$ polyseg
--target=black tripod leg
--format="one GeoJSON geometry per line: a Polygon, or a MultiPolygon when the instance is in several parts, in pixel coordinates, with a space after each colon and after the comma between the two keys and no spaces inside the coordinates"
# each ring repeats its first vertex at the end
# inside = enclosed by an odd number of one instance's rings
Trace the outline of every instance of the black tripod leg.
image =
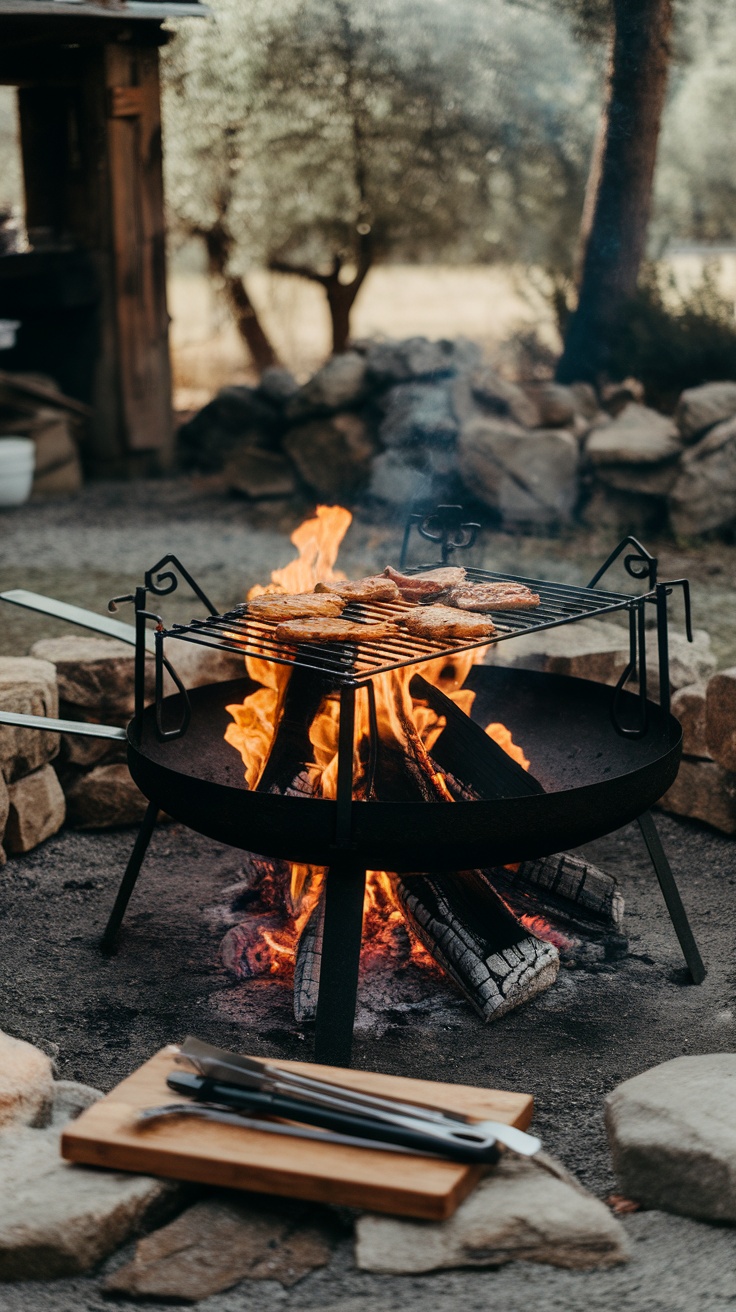
{"type": "Polygon", "coordinates": [[[670,864],[665,853],[651,813],[646,811],[637,819],[661,888],[666,905],[693,982],[697,984],[701,983],[705,977],[706,971],[691,929],[670,864]]]}
{"type": "Polygon", "coordinates": [[[114,951],[117,935],[141,868],[155,825],[159,811],[158,806],[151,802],[147,809],[118,891],[116,899],[100,944],[102,952],[114,951]]]}
{"type": "Polygon", "coordinates": [[[315,1060],[320,1063],[339,1066],[350,1066],[357,993],[365,883],[365,870],[360,862],[348,857],[340,857],[330,866],[326,876],[325,916],[316,1017],[315,1060]]]}

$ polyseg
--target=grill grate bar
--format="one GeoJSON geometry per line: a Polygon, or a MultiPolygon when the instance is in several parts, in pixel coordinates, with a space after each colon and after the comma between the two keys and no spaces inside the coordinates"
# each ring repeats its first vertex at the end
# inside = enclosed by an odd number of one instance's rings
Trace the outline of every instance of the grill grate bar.
{"type": "MultiPolygon", "coordinates": [[[[339,683],[359,683],[383,672],[431,660],[444,659],[518,636],[641,605],[642,598],[621,594],[468,568],[465,573],[470,582],[521,581],[540,595],[540,605],[532,610],[489,612],[497,632],[490,638],[438,642],[401,634],[375,642],[289,644],[275,637],[277,623],[249,616],[245,602],[221,616],[210,616],[166,629],[163,636],[329,675],[339,683]]],[[[350,603],[343,612],[344,618],[367,624],[377,620],[398,620],[415,609],[414,603],[404,602],[350,603]]]]}

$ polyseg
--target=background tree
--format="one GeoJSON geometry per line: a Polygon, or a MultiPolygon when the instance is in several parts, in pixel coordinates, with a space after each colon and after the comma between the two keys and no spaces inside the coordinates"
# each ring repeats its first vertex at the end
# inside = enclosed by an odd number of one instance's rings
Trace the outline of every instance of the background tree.
{"type": "Polygon", "coordinates": [[[501,0],[361,0],[254,0],[244,16],[239,0],[218,0],[216,25],[200,24],[174,43],[168,57],[167,132],[169,198],[181,229],[201,236],[217,252],[226,291],[236,282],[239,297],[249,267],[264,266],[309,278],[324,287],[331,313],[334,350],[343,349],[349,337],[351,308],[375,261],[522,262],[570,269],[595,116],[596,70],[580,54],[566,18],[536,10],[533,22],[519,24],[519,10],[501,0]]]}

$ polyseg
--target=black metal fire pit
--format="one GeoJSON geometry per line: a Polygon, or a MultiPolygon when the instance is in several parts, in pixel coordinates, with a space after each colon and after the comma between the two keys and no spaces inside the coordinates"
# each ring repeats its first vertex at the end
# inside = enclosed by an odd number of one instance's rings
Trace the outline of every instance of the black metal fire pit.
{"type": "MultiPolygon", "coordinates": [[[[314,1053],[318,1061],[349,1065],[356,1000],[366,870],[454,872],[517,862],[565,851],[638,820],[693,981],[700,982],[706,973],[649,810],[675,780],[681,752],[681,729],[669,710],[667,599],[676,586],[683,588],[690,637],[689,595],[686,580],[657,583],[657,563],[634,538],[624,540],[585,588],[525,579],[542,598],[537,610],[494,615],[494,642],[620,610],[629,618],[630,659],[616,689],[577,679],[476,665],[465,683],[476,692],[471,721],[448,702],[449,752],[469,771],[478,770],[476,800],[447,802],[354,800],[352,769],[356,697],[368,697],[370,722],[374,724],[374,675],[440,658],[448,662],[479,642],[443,645],[400,635],[381,643],[289,646],[275,638],[275,626],[254,619],[243,605],[221,616],[176,559],[170,556],[148,571],[136,594],[115,601],[133,601],[136,613],[136,714],[127,731],[129,770],[150,804],[125,873],[103,939],[103,949],[112,950],[160,809],[213,839],[269,857],[327,867],[324,928],[314,1053]],[[239,703],[258,686],[247,678],[185,692],[170,661],[171,640],[193,642],[291,666],[295,678],[340,692],[337,800],[287,795],[247,787],[240,756],[225,740],[229,704],[239,703]],[[149,595],[164,596],[176,589],[178,572],[189,582],[210,615],[168,630],[147,608],[149,595]],[[486,738],[480,726],[501,719],[532,761],[529,775],[486,738]],[[648,582],[640,595],[602,591],[595,586],[613,561],[629,549],[623,561],[630,577],[648,582]],[[645,623],[649,608],[657,617],[659,706],[647,697],[645,623]],[[151,646],[147,622],[155,622],[156,696],[153,705],[144,706],[145,658],[151,646]],[[164,668],[172,675],[180,692],[163,697],[164,668]],[[480,766],[475,763],[477,734],[483,741],[480,766]],[[624,689],[634,675],[639,685],[636,695],[624,689]]],[[[359,623],[380,617],[400,619],[407,602],[349,606],[344,612],[359,623]]],[[[84,733],[84,726],[41,720],[36,726],[84,733]]],[[[23,593],[4,598],[43,610],[23,593]]],[[[471,579],[492,580],[505,577],[473,569],[471,579]]],[[[423,681],[422,690],[431,701],[444,695],[423,681]]],[[[66,617],[96,627],[77,612],[66,617]]]]}

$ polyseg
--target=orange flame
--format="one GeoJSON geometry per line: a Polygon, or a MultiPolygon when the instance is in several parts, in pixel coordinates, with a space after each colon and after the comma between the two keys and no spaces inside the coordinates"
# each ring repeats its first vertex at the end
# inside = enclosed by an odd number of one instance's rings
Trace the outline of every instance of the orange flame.
{"type": "MultiPolygon", "coordinates": [[[[443,691],[465,714],[470,714],[476,693],[462,686],[472,666],[483,660],[488,647],[454,655],[452,660],[435,660],[377,675],[373,680],[379,741],[392,745],[403,744],[419,761],[439,800],[455,801],[446,778],[431,760],[432,749],[447,722],[426,703],[411,698],[410,681],[417,672],[443,691]]],[[[280,719],[292,669],[254,656],[245,657],[248,675],[260,686],[240,704],[227,706],[233,722],[226,728],[225,739],[242,756],[248,788],[255,788],[260,780],[280,719]]],[[[310,592],[316,583],[344,579],[346,575],[335,568],[339,549],[353,517],[341,506],[317,506],[315,517],[303,522],[290,537],[299,554],[283,568],[272,571],[270,584],[251,587],[247,599],[268,592],[310,592]]],[[[301,931],[318,899],[325,872],[321,868],[293,863],[290,884],[290,900],[294,921],[285,931],[262,930],[263,937],[271,952],[271,973],[290,971],[301,931]]],[[[314,796],[335,799],[337,790],[339,697],[327,696],[309,729],[312,760],[305,763],[314,796]]],[[[381,942],[381,928],[404,922],[391,875],[384,871],[368,871],[364,907],[367,938],[381,942]]],[[[367,801],[371,729],[367,691],[361,688],[356,696],[353,759],[354,797],[367,801]]],[[[485,732],[527,770],[530,763],[505,726],[494,722],[485,732]]],[[[412,937],[412,959],[427,964],[433,961],[426,949],[412,937]]]]}

